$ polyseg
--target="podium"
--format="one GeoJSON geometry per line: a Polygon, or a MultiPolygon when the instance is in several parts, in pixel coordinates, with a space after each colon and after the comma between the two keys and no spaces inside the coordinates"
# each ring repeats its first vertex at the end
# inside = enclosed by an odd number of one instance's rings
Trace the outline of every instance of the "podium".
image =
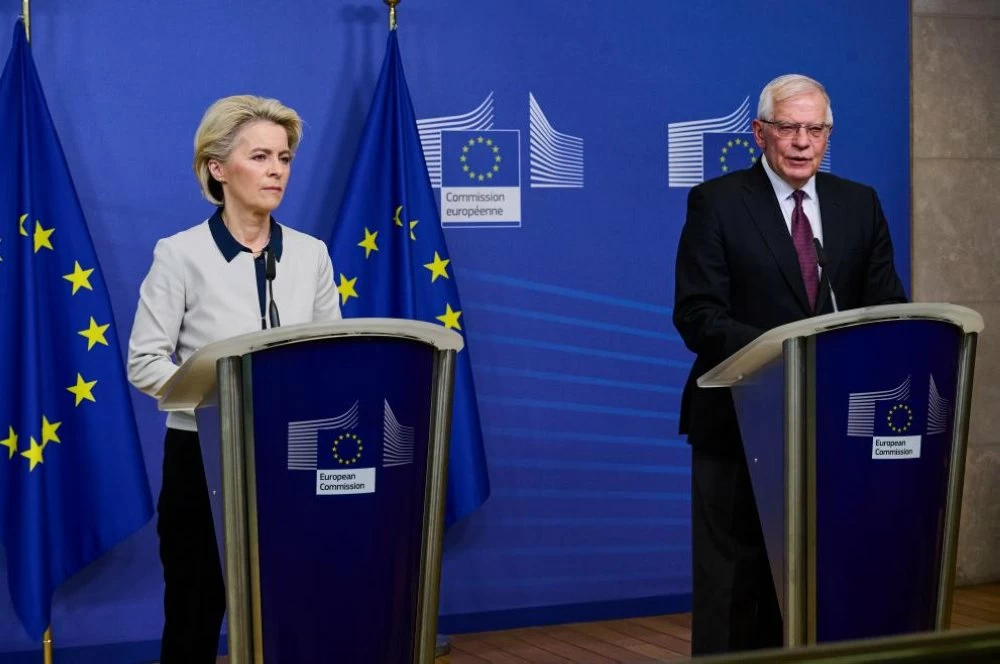
{"type": "Polygon", "coordinates": [[[791,646],[947,628],[950,615],[976,342],[984,323],[978,313],[963,307],[944,304],[899,304],[859,309],[806,319],[768,331],[698,379],[700,388],[731,388],[777,595],[783,614],[785,646],[791,646]]]}
{"type": "Polygon", "coordinates": [[[195,409],[210,488],[218,485],[209,461],[214,447],[219,444],[230,663],[296,662],[405,663],[431,662],[434,658],[454,363],[463,342],[461,335],[429,323],[391,319],[354,319],[285,327],[252,333],[205,346],[191,356],[157,394],[161,410],[195,409]]]}

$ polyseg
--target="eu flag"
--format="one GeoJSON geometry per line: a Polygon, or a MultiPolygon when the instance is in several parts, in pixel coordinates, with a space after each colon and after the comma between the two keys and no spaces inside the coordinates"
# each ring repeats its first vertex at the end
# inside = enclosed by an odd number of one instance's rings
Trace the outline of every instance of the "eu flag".
{"type": "MultiPolygon", "coordinates": [[[[421,147],[415,116],[405,81],[395,29],[389,35],[385,58],[330,245],[336,280],[344,317],[388,317],[421,320],[440,324],[464,334],[465,327],[455,279],[421,147]]],[[[469,354],[468,345],[457,355],[448,476],[446,523],[451,525],[485,502],[490,490],[469,354]]]]}
{"type": "Polygon", "coordinates": [[[12,49],[0,79],[0,538],[8,559],[8,581],[15,609],[29,636],[38,640],[50,623],[51,596],[57,587],[148,521],[152,515],[152,502],[106,286],[56,132],[50,117],[22,24],[15,25],[12,49]]]}

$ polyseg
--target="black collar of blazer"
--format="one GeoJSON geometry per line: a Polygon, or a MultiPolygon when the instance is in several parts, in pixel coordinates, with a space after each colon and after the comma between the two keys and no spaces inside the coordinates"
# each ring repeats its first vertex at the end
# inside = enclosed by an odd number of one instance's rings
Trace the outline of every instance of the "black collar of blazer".
{"type": "MultiPolygon", "coordinates": [[[[809,316],[822,311],[830,298],[824,278],[817,298],[816,312],[810,311],[797,255],[773,188],[762,164],[758,161],[747,173],[744,183],[744,202],[758,230],[779,266],[787,284],[804,312],[809,316]]],[[[820,206],[824,240],[824,250],[827,259],[826,278],[834,276],[842,250],[843,228],[842,209],[837,192],[836,179],[824,173],[817,173],[816,185],[820,206]]]]}

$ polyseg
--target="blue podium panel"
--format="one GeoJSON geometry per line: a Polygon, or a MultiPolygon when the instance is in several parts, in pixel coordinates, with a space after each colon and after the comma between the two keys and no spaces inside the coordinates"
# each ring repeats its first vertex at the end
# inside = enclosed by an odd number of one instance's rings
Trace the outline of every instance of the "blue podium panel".
{"type": "Polygon", "coordinates": [[[951,446],[961,330],[950,324],[923,320],[887,322],[826,332],[815,338],[815,418],[816,618],[817,642],[869,637],[932,629],[941,563],[941,547],[951,446]]]}
{"type": "Polygon", "coordinates": [[[298,344],[255,353],[250,360],[252,419],[256,473],[260,597],[264,662],[304,662],[399,663],[412,661],[421,550],[434,358],[434,349],[419,343],[376,338],[298,344]]]}

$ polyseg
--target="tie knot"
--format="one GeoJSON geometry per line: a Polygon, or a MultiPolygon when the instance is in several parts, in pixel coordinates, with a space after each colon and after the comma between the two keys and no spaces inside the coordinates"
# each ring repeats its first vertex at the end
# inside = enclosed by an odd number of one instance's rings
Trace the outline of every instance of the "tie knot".
{"type": "Polygon", "coordinates": [[[793,192],[792,196],[796,205],[798,206],[802,204],[803,199],[806,193],[802,190],[797,190],[793,192]]]}

